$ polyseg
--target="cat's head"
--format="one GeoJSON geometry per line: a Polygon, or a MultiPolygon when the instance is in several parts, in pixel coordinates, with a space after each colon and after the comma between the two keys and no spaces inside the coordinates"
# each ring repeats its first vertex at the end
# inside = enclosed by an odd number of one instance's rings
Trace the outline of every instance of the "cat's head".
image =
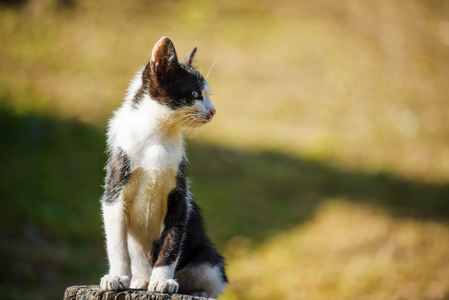
{"type": "Polygon", "coordinates": [[[142,73],[143,82],[151,99],[167,107],[171,110],[173,115],[171,119],[175,125],[183,123],[183,126],[196,126],[207,123],[212,119],[216,111],[210,100],[210,89],[206,81],[197,69],[192,67],[192,63],[197,49],[196,47],[188,53],[185,58],[179,61],[172,41],[168,37],[164,37],[157,42],[152,51],[152,56],[150,61],[142,73]]]}

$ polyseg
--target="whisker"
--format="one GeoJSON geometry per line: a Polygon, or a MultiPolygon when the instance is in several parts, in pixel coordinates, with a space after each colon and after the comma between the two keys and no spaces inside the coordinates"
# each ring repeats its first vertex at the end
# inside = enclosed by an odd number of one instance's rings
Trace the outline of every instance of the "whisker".
{"type": "Polygon", "coordinates": [[[181,131],[183,130],[187,123],[188,124],[190,120],[191,122],[191,118],[187,117],[185,119],[173,128],[174,129],[175,129],[181,126],[182,124],[182,128],[181,131]]]}
{"type": "Polygon", "coordinates": [[[190,123],[193,122],[192,116],[191,118],[190,116],[186,118],[181,124],[182,124],[182,129],[180,130],[184,130],[187,126],[189,126],[190,123]]]}
{"type": "Polygon", "coordinates": [[[185,137],[189,138],[193,138],[199,135],[201,131],[202,119],[199,117],[197,112],[190,111],[180,115],[173,115],[168,118],[166,122],[170,124],[178,123],[172,128],[175,129],[181,127],[180,131],[184,134],[185,137]]]}
{"type": "Polygon", "coordinates": [[[181,120],[183,120],[182,122],[173,128],[176,128],[186,120],[191,118],[195,116],[195,113],[188,113],[183,115],[182,115],[175,118],[176,119],[171,120],[169,124],[172,124],[181,120]],[[184,120],[182,119],[186,119],[184,120]]]}
{"type": "Polygon", "coordinates": [[[182,115],[182,116],[173,117],[169,119],[169,124],[172,124],[187,117],[186,115],[182,115]]]}
{"type": "Polygon", "coordinates": [[[208,78],[211,71],[215,64],[216,60],[216,58],[215,58],[213,63],[210,68],[206,76],[206,80],[208,78]]]}
{"type": "Polygon", "coordinates": [[[190,133],[192,129],[194,124],[195,124],[196,121],[194,119],[189,125],[189,127],[187,133],[185,135],[186,137],[190,137],[190,133]]]}
{"type": "Polygon", "coordinates": [[[192,128],[190,126],[191,123],[190,123],[188,124],[187,125],[183,127],[182,132],[182,133],[184,137],[188,137],[188,129],[192,128]]]}
{"type": "Polygon", "coordinates": [[[199,135],[200,134],[204,124],[203,125],[203,121],[198,117],[198,120],[197,125],[195,129],[195,134],[191,137],[193,138],[199,135]]]}
{"type": "MultiPolygon", "coordinates": [[[[186,136],[189,138],[193,137],[192,136],[192,134],[190,134],[190,131],[195,127],[192,125],[196,125],[197,121],[195,119],[194,123],[192,123],[186,136]]],[[[195,134],[195,130],[194,129],[193,134],[195,134]]]]}
{"type": "Polygon", "coordinates": [[[188,137],[190,138],[194,138],[200,134],[202,127],[200,123],[197,123],[196,127],[195,128],[195,133],[192,135],[188,137]]]}
{"type": "Polygon", "coordinates": [[[192,125],[197,121],[194,119],[190,120],[192,121],[185,127],[188,127],[188,130],[186,134],[184,135],[189,136],[190,134],[190,132],[192,128],[192,125]]]}

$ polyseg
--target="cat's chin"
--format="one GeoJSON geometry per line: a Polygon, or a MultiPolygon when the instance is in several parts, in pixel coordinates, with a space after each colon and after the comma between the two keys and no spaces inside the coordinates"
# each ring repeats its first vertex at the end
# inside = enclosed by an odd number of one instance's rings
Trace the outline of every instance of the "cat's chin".
{"type": "Polygon", "coordinates": [[[212,119],[205,119],[203,120],[199,120],[198,123],[202,125],[206,124],[212,121],[212,119]]]}
{"type": "Polygon", "coordinates": [[[198,116],[194,118],[194,121],[191,126],[195,127],[196,126],[200,125],[204,125],[212,121],[213,118],[212,117],[202,116],[198,116]]]}
{"type": "Polygon", "coordinates": [[[205,121],[202,121],[199,120],[185,127],[186,129],[190,129],[194,128],[193,129],[201,127],[205,125],[211,121],[203,120],[205,121]]]}

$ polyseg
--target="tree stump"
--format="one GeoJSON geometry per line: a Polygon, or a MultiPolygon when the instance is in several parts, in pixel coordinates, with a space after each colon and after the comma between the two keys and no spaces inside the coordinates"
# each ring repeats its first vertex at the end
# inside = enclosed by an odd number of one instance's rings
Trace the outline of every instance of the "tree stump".
{"type": "Polygon", "coordinates": [[[105,291],[101,290],[100,286],[96,285],[91,285],[87,286],[72,286],[67,288],[64,295],[64,300],[203,300],[208,299],[210,300],[214,298],[208,298],[186,295],[178,294],[174,294],[154,293],[147,290],[139,290],[133,289],[118,291],[105,291]]]}

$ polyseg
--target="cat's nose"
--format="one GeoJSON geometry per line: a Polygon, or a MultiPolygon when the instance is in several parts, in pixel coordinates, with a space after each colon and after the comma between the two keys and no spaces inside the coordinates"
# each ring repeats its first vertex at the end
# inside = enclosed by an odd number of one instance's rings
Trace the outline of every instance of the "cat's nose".
{"type": "Polygon", "coordinates": [[[209,112],[209,119],[210,119],[216,114],[216,110],[215,109],[211,109],[209,112]]]}

